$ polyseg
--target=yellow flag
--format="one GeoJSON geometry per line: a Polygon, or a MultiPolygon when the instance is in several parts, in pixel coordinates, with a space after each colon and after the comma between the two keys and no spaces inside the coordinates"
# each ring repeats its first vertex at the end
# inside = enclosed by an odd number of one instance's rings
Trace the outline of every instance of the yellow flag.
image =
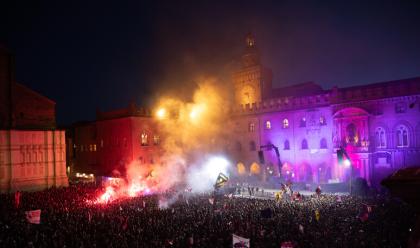
{"type": "Polygon", "coordinates": [[[276,201],[280,201],[282,198],[282,192],[280,191],[281,192],[277,192],[276,191],[275,196],[276,201]]]}
{"type": "Polygon", "coordinates": [[[229,178],[225,175],[223,173],[219,173],[219,174],[216,180],[215,187],[217,189],[222,187],[227,182],[229,178]]]}
{"type": "Polygon", "coordinates": [[[319,210],[315,210],[315,218],[318,222],[320,218],[320,215],[319,210]]]}

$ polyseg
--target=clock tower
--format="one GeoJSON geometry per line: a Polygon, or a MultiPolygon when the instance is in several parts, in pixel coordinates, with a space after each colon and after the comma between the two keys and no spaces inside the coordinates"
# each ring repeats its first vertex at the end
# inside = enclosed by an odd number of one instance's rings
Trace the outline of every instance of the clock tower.
{"type": "Polygon", "coordinates": [[[241,66],[233,75],[233,80],[235,92],[235,102],[242,105],[260,102],[264,99],[268,97],[271,90],[271,84],[272,75],[271,70],[262,66],[260,62],[260,55],[256,46],[255,37],[248,33],[245,40],[246,44],[245,50],[241,58],[241,66]]]}

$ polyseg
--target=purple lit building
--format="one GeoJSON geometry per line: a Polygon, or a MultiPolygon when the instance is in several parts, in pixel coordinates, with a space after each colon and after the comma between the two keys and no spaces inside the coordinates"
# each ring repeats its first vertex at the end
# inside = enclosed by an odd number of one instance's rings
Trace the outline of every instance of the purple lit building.
{"type": "Polygon", "coordinates": [[[265,165],[261,164],[258,154],[261,145],[273,144],[278,147],[282,163],[282,174],[295,181],[322,183],[347,181],[350,176],[350,167],[337,163],[337,150],[340,146],[345,147],[353,166],[353,177],[366,178],[368,182],[375,185],[385,176],[401,168],[420,164],[420,77],[347,88],[336,87],[326,90],[312,82],[305,83],[283,88],[272,88],[271,71],[260,63],[258,51],[252,36],[246,38],[246,49],[243,55],[241,68],[233,76],[236,105],[233,116],[233,122],[235,131],[230,148],[237,161],[239,174],[256,174],[265,175],[270,172],[274,175],[278,174],[277,158],[274,150],[264,151],[265,165]]]}

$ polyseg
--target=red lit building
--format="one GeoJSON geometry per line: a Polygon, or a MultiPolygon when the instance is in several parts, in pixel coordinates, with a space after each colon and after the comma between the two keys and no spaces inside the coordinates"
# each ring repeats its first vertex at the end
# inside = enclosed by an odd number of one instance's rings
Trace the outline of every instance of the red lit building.
{"type": "Polygon", "coordinates": [[[132,162],[138,162],[141,164],[153,164],[159,162],[160,146],[159,146],[161,138],[158,133],[158,129],[156,121],[151,116],[150,111],[131,104],[128,108],[107,112],[97,112],[97,117],[96,121],[84,123],[78,123],[72,126],[72,131],[73,137],[68,137],[73,141],[74,165],[74,172],[94,173],[96,175],[114,175],[119,173],[124,174],[126,166],[132,162]]]}

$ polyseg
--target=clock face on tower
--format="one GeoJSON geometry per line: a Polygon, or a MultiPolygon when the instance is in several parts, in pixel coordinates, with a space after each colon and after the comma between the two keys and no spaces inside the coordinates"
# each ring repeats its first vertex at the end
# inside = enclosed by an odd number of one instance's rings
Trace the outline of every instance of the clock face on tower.
{"type": "Polygon", "coordinates": [[[251,104],[256,102],[256,93],[254,87],[253,87],[250,85],[244,85],[240,92],[240,100],[241,104],[251,104]]]}

